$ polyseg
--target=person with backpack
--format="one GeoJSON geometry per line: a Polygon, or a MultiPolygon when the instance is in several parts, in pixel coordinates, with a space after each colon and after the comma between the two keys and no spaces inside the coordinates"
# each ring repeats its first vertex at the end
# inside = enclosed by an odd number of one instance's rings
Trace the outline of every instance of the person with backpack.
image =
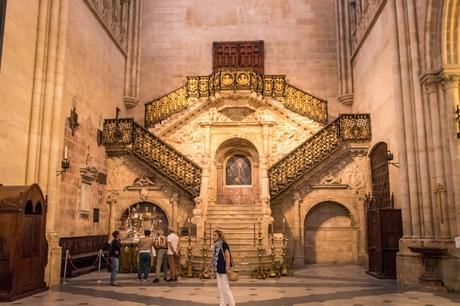
{"type": "Polygon", "coordinates": [[[220,299],[220,306],[226,306],[224,305],[234,306],[235,304],[234,298],[230,288],[228,274],[230,270],[231,266],[231,255],[229,246],[225,239],[223,232],[219,230],[215,230],[213,233],[214,249],[212,261],[213,266],[216,272],[217,286],[219,291],[220,299]]]}

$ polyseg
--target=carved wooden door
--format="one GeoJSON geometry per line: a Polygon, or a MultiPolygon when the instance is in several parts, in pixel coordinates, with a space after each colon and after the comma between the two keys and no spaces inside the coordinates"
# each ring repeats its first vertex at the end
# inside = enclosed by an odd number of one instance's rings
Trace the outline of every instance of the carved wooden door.
{"type": "Polygon", "coordinates": [[[368,273],[379,278],[396,278],[396,255],[399,250],[399,240],[402,236],[402,227],[401,210],[393,208],[393,205],[390,192],[389,175],[389,166],[387,157],[388,151],[386,143],[379,143],[373,149],[370,155],[371,172],[372,182],[372,199],[367,208],[367,225],[368,247],[369,264],[368,273]]]}
{"type": "Polygon", "coordinates": [[[374,199],[375,203],[374,204],[376,208],[386,208],[391,207],[390,198],[389,171],[388,161],[387,157],[388,151],[386,143],[378,143],[374,148],[370,156],[371,169],[372,183],[372,195],[374,199]]]}

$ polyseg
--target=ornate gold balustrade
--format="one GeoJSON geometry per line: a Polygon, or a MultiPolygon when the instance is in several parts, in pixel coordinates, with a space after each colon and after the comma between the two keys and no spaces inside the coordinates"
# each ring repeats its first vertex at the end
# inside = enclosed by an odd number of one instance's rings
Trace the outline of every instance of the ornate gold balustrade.
{"type": "Polygon", "coordinates": [[[371,123],[369,114],[341,114],[338,118],[322,129],[279,161],[268,170],[269,184],[271,197],[274,198],[302,177],[308,172],[338,149],[343,144],[347,142],[366,142],[371,140],[371,123]]]}
{"type": "Polygon", "coordinates": [[[103,132],[105,145],[123,149],[131,152],[147,162],[170,179],[183,188],[195,197],[199,195],[201,183],[201,179],[202,171],[200,167],[183,155],[141,126],[134,122],[133,118],[125,118],[123,119],[106,119],[104,123],[104,128],[103,132]]]}
{"type": "Polygon", "coordinates": [[[283,75],[263,75],[252,70],[235,68],[233,69],[219,69],[208,76],[195,76],[187,77],[186,85],[162,97],[146,103],[145,107],[145,126],[150,127],[187,107],[193,100],[192,98],[198,98],[214,96],[217,92],[224,91],[237,91],[242,90],[254,92],[265,97],[272,97],[283,103],[285,107],[293,111],[325,125],[328,119],[327,114],[327,102],[288,84],[283,75]]]}

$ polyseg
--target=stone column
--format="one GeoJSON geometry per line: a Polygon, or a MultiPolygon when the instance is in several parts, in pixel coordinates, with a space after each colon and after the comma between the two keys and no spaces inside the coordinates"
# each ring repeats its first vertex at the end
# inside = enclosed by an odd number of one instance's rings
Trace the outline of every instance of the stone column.
{"type": "Polygon", "coordinates": [[[265,121],[261,122],[263,127],[263,132],[262,130],[263,138],[263,150],[260,157],[260,178],[261,176],[260,184],[261,188],[260,193],[261,200],[269,204],[270,193],[269,192],[268,166],[270,156],[269,143],[269,139],[270,135],[269,132],[270,126],[272,122],[265,121]]]}
{"type": "Polygon", "coordinates": [[[303,265],[304,261],[304,250],[303,227],[303,223],[301,210],[302,200],[301,193],[297,191],[293,193],[293,199],[294,201],[293,206],[295,210],[297,215],[295,225],[296,223],[296,231],[294,231],[295,246],[294,255],[294,265],[299,266],[303,265]]]}
{"type": "Polygon", "coordinates": [[[63,149],[64,128],[66,119],[62,112],[63,100],[64,61],[65,57],[68,8],[68,1],[48,0],[42,0],[39,5],[38,26],[32,104],[27,163],[27,171],[25,180],[27,184],[38,183],[48,197],[48,205],[46,225],[46,234],[48,242],[48,262],[45,272],[45,280],[49,287],[60,282],[61,249],[59,245],[59,237],[55,230],[56,210],[60,197],[60,182],[55,175],[60,168],[63,149]]]}
{"type": "Polygon", "coordinates": [[[440,108],[445,110],[445,116],[443,116],[446,126],[446,135],[445,136],[449,146],[450,160],[446,163],[450,165],[451,178],[451,184],[447,184],[452,186],[453,206],[449,207],[449,212],[455,212],[456,220],[452,220],[452,232],[459,236],[460,222],[460,141],[457,137],[458,127],[455,118],[455,112],[456,106],[460,105],[460,93],[459,89],[460,79],[460,70],[455,73],[445,72],[442,75],[443,80],[442,85],[443,89],[444,105],[440,108]]]}
{"type": "MultiPolygon", "coordinates": [[[[429,144],[428,151],[431,152],[430,157],[434,161],[431,165],[432,170],[431,175],[432,179],[431,190],[439,184],[442,186],[446,186],[444,169],[444,158],[443,156],[444,146],[442,142],[442,135],[441,122],[439,110],[440,103],[438,98],[440,79],[437,75],[431,74],[425,74],[422,78],[422,83],[424,86],[427,98],[426,104],[427,112],[431,130],[431,136],[428,137],[429,144]]],[[[434,196],[432,206],[434,213],[435,220],[434,221],[435,228],[434,236],[437,238],[448,238],[450,234],[447,217],[441,216],[441,211],[444,216],[447,209],[447,200],[446,193],[442,194],[440,194],[443,208],[437,206],[441,204],[436,202],[439,200],[437,195],[434,196]]]]}
{"type": "Polygon", "coordinates": [[[172,211],[171,218],[171,222],[169,226],[176,229],[176,233],[179,233],[178,222],[177,209],[179,202],[179,194],[177,193],[173,193],[170,199],[170,203],[172,211]]]}
{"type": "MultiPolygon", "coordinates": [[[[417,237],[421,236],[420,225],[420,216],[418,204],[418,191],[415,160],[414,157],[415,152],[412,111],[410,103],[410,94],[405,86],[402,85],[402,79],[408,79],[407,63],[408,57],[406,49],[401,46],[404,44],[404,35],[399,35],[398,40],[395,46],[395,52],[400,55],[400,60],[395,62],[394,70],[402,72],[400,78],[395,78],[395,86],[397,91],[398,101],[396,101],[396,113],[398,125],[402,128],[397,129],[398,146],[399,152],[398,152],[400,164],[400,188],[404,238],[417,237]]],[[[398,7],[400,1],[392,0],[386,5],[391,6],[391,12],[394,24],[396,24],[398,33],[403,33],[406,31],[401,28],[405,21],[401,20],[401,13],[398,7]]]]}
{"type": "Polygon", "coordinates": [[[338,80],[339,93],[338,100],[343,104],[347,106],[351,106],[353,102],[353,80],[351,60],[351,35],[350,22],[349,18],[350,16],[348,0],[339,0],[336,2],[337,24],[337,55],[338,71],[339,75],[338,80]]]}
{"type": "Polygon", "coordinates": [[[415,126],[415,133],[417,140],[415,144],[416,152],[416,161],[418,165],[418,178],[420,186],[419,192],[421,197],[422,212],[422,224],[421,228],[423,237],[428,238],[433,238],[433,228],[432,203],[433,200],[430,183],[430,171],[428,162],[427,139],[425,123],[427,114],[424,111],[421,85],[418,79],[420,70],[419,63],[419,49],[417,33],[417,21],[415,13],[415,4],[413,0],[407,1],[406,16],[407,35],[406,40],[406,46],[410,60],[408,64],[410,76],[408,80],[413,87],[411,97],[413,102],[415,126]]]}
{"type": "Polygon", "coordinates": [[[131,0],[123,5],[129,5],[128,10],[128,21],[127,50],[125,66],[124,98],[124,102],[127,109],[133,109],[139,102],[140,67],[141,53],[141,49],[140,45],[142,29],[142,12],[143,0],[131,0]]]}

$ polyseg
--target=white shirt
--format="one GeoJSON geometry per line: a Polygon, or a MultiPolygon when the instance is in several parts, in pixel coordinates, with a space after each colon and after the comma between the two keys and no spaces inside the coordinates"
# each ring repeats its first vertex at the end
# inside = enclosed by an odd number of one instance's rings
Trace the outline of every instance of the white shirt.
{"type": "Polygon", "coordinates": [[[174,251],[175,252],[179,251],[177,250],[178,246],[179,238],[175,233],[170,233],[167,237],[168,247],[167,254],[170,255],[174,255],[174,251]]]}

